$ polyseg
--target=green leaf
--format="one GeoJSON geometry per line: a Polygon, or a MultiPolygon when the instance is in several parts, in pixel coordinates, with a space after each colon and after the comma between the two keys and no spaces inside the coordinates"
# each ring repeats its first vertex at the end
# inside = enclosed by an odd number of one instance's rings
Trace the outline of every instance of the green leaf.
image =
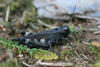
{"type": "Polygon", "coordinates": [[[22,48],[23,51],[27,49],[27,45],[22,48]]]}
{"type": "Polygon", "coordinates": [[[35,54],[33,50],[34,55],[33,53],[34,58],[43,60],[44,59],[46,61],[54,59],[58,59],[58,57],[55,53],[49,52],[45,50],[37,49],[35,47],[34,51],[35,49],[35,54]]]}
{"type": "Polygon", "coordinates": [[[5,48],[9,45],[6,44],[8,43],[4,44],[3,48],[5,48]]]}
{"type": "Polygon", "coordinates": [[[8,45],[12,45],[12,40],[11,42],[10,40],[8,45]]]}
{"type": "Polygon", "coordinates": [[[23,52],[20,50],[18,50],[18,53],[21,54],[23,52]]]}
{"type": "Polygon", "coordinates": [[[74,43],[79,43],[80,40],[79,40],[76,42],[74,43]]]}
{"type": "Polygon", "coordinates": [[[22,46],[21,44],[18,48],[18,53],[21,54],[22,52],[22,46]]]}
{"type": "Polygon", "coordinates": [[[46,62],[46,57],[44,55],[44,59],[46,62]]]}
{"type": "Polygon", "coordinates": [[[92,43],[90,43],[91,47],[92,50],[95,51],[96,51],[92,43]]]}
{"type": "Polygon", "coordinates": [[[21,50],[22,49],[22,45],[21,44],[18,48],[18,50],[21,50]]]}
{"type": "Polygon", "coordinates": [[[30,50],[30,48],[27,48],[26,51],[27,54],[30,50]]]}
{"type": "Polygon", "coordinates": [[[9,41],[9,40],[7,40],[6,42],[8,45],[9,41]]]}
{"type": "Polygon", "coordinates": [[[87,51],[88,47],[86,44],[86,49],[87,51]]]}
{"type": "Polygon", "coordinates": [[[20,43],[16,42],[15,41],[15,45],[18,45],[20,43]]]}
{"type": "Polygon", "coordinates": [[[72,25],[69,27],[72,32],[74,32],[74,28],[73,30],[74,24],[70,24],[72,25]]]}
{"type": "Polygon", "coordinates": [[[33,53],[32,49],[31,51],[30,49],[29,54],[32,55],[33,53]]]}
{"type": "Polygon", "coordinates": [[[8,47],[8,49],[9,51],[12,47],[11,43],[8,47]]]}
{"type": "Polygon", "coordinates": [[[17,48],[17,44],[16,43],[13,47],[13,48],[17,48]]]}
{"type": "Polygon", "coordinates": [[[1,40],[4,38],[0,37],[0,41],[1,40]]]}
{"type": "Polygon", "coordinates": [[[3,41],[6,41],[6,38],[4,38],[3,41]]]}
{"type": "Polygon", "coordinates": [[[3,44],[5,44],[6,38],[3,39],[3,44]]]}

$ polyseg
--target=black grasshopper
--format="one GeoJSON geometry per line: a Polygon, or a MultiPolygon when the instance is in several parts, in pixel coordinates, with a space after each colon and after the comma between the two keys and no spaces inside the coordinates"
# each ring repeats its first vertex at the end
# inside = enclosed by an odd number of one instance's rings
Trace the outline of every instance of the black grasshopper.
{"type": "MultiPolygon", "coordinates": [[[[38,33],[32,33],[21,31],[21,35],[22,34],[27,36],[20,37],[15,39],[12,39],[12,41],[16,41],[20,43],[18,44],[22,44],[24,45],[22,46],[27,45],[27,47],[32,48],[40,48],[47,49],[45,48],[50,47],[50,48],[53,53],[52,46],[52,45],[56,44],[62,41],[63,40],[65,40],[72,46],[71,44],[66,37],[69,35],[70,31],[69,26],[66,25],[52,29],[48,30],[38,33]]],[[[74,9],[75,11],[75,8],[74,9]]],[[[74,14],[74,11],[73,12],[74,14]]],[[[71,19],[72,21],[72,18],[71,19]]]]}
{"type": "Polygon", "coordinates": [[[21,31],[21,35],[22,34],[27,36],[20,37],[15,39],[12,39],[12,41],[16,41],[20,43],[19,44],[27,45],[27,47],[32,48],[43,48],[44,49],[48,47],[49,45],[52,52],[52,45],[53,45],[62,41],[63,40],[65,40],[72,46],[66,37],[67,37],[70,32],[70,30],[68,26],[66,25],[63,26],[59,27],[45,31],[38,33],[32,33],[21,31]]]}

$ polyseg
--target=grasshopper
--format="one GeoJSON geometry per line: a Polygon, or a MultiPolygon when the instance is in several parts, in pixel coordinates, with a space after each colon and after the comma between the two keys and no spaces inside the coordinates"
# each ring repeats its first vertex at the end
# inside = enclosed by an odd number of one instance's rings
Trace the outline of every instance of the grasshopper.
{"type": "MultiPolygon", "coordinates": [[[[21,34],[25,35],[25,36],[13,39],[12,40],[12,41],[16,41],[20,43],[18,44],[22,44],[24,45],[22,46],[27,45],[27,47],[32,48],[38,48],[47,49],[45,48],[50,47],[51,52],[53,52],[52,47],[52,45],[56,44],[62,41],[63,40],[65,40],[73,47],[71,43],[70,43],[66,37],[69,35],[70,31],[69,26],[65,25],[64,26],[58,27],[48,30],[38,33],[33,33],[22,31],[21,30],[21,34]]],[[[71,19],[72,21],[72,16],[71,19]]],[[[75,8],[74,9],[75,11],[75,8]]],[[[73,12],[74,14],[74,11],[73,12]]]]}

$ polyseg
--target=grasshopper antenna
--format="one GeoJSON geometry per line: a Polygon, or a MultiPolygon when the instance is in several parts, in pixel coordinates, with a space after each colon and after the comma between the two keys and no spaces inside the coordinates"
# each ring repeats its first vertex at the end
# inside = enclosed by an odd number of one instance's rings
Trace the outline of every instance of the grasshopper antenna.
{"type": "MultiPolygon", "coordinates": [[[[73,18],[76,7],[76,5],[75,5],[72,15],[70,18],[70,22],[68,23],[71,23],[72,19],[73,18]]],[[[75,46],[74,46],[69,42],[67,38],[63,38],[72,46],[70,47],[77,47],[75,46]]]]}
{"type": "Polygon", "coordinates": [[[76,7],[76,5],[75,5],[72,15],[70,18],[70,22],[68,23],[71,23],[72,19],[73,18],[76,7]]]}

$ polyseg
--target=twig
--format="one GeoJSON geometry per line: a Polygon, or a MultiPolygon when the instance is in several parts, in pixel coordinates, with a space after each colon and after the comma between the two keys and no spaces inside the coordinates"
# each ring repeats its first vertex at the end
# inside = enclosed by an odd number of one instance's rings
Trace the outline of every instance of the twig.
{"type": "Polygon", "coordinates": [[[100,21],[100,19],[95,17],[92,17],[84,15],[73,15],[76,17],[84,19],[88,19],[93,20],[91,19],[98,21],[100,21]]]}
{"type": "Polygon", "coordinates": [[[99,21],[95,23],[94,21],[94,25],[100,25],[100,21],[99,21]]]}
{"type": "Polygon", "coordinates": [[[91,44],[83,41],[81,42],[88,45],[89,45],[91,44]]]}
{"type": "Polygon", "coordinates": [[[95,28],[91,28],[87,29],[85,28],[82,30],[87,31],[97,31],[99,29],[95,28]]]}
{"type": "Polygon", "coordinates": [[[45,62],[41,62],[40,64],[39,62],[39,65],[48,66],[73,66],[73,63],[64,62],[56,63],[45,62]]]}
{"type": "Polygon", "coordinates": [[[74,52],[79,59],[80,57],[76,51],[74,51],[74,52]]]}
{"type": "Polygon", "coordinates": [[[0,18],[0,24],[5,25],[3,18],[0,18]]]}
{"type": "Polygon", "coordinates": [[[0,3],[0,8],[2,8],[6,6],[6,4],[0,3]]]}
{"type": "Polygon", "coordinates": [[[9,55],[5,54],[3,54],[0,58],[0,63],[2,63],[2,61],[3,61],[9,57],[9,55]]]}
{"type": "Polygon", "coordinates": [[[23,64],[24,65],[28,67],[32,67],[32,65],[30,65],[24,62],[22,62],[23,64]]]}
{"type": "Polygon", "coordinates": [[[37,22],[40,24],[50,28],[51,30],[53,27],[45,23],[39,19],[37,19],[37,22]]]}
{"type": "Polygon", "coordinates": [[[81,55],[87,59],[89,59],[83,54],[78,54],[81,55]]]}
{"type": "Polygon", "coordinates": [[[33,32],[31,29],[27,28],[27,29],[29,32],[33,32]]]}
{"type": "Polygon", "coordinates": [[[1,12],[0,11],[0,16],[3,16],[5,14],[1,12]]]}
{"type": "Polygon", "coordinates": [[[10,6],[9,4],[7,8],[6,15],[5,22],[7,23],[9,18],[10,6]]]}
{"type": "Polygon", "coordinates": [[[31,22],[29,23],[33,28],[38,29],[38,27],[37,27],[31,22]]]}
{"type": "Polygon", "coordinates": [[[22,25],[24,20],[25,20],[26,14],[26,12],[28,11],[24,10],[26,11],[23,11],[23,14],[21,20],[20,21],[22,25]]]}
{"type": "Polygon", "coordinates": [[[72,15],[70,19],[70,23],[69,21],[70,25],[73,18],[75,9],[76,9],[76,5],[75,5],[72,15]]]}
{"type": "Polygon", "coordinates": [[[13,59],[13,54],[10,52],[12,51],[8,51],[0,57],[0,63],[3,61],[7,59],[13,59]]]}
{"type": "Polygon", "coordinates": [[[96,32],[93,33],[95,34],[100,34],[100,31],[96,31],[96,32]]]}
{"type": "Polygon", "coordinates": [[[39,59],[36,63],[37,64],[41,63],[42,60],[39,59]]]}

